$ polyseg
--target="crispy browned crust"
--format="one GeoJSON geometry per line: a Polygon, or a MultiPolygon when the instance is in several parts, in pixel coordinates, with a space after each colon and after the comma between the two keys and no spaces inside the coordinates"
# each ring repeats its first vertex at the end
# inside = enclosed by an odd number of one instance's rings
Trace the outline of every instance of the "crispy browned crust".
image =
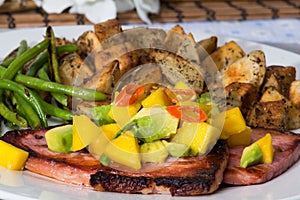
{"type": "Polygon", "coordinates": [[[222,182],[224,169],[226,168],[228,156],[228,150],[225,141],[220,140],[211,152],[207,155],[203,157],[195,157],[180,159],[172,163],[168,163],[163,167],[146,172],[128,172],[110,168],[102,168],[95,174],[91,175],[90,184],[97,190],[104,191],[128,193],[169,193],[173,196],[187,196],[200,195],[212,193],[217,190],[221,182],[222,182]]]}

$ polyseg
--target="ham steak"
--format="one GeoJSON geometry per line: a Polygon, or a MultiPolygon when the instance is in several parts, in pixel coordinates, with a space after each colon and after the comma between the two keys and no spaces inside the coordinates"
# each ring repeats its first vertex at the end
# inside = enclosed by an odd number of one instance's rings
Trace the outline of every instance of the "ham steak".
{"type": "Polygon", "coordinates": [[[300,136],[294,134],[262,129],[253,129],[253,141],[264,136],[267,132],[273,136],[273,144],[275,151],[273,164],[270,165],[262,164],[245,169],[239,168],[239,162],[243,147],[237,147],[228,149],[225,141],[219,140],[217,144],[208,155],[200,157],[181,158],[173,162],[169,162],[162,164],[164,166],[150,166],[151,170],[147,170],[136,172],[125,170],[123,171],[116,168],[106,167],[100,164],[98,159],[85,150],[67,154],[55,153],[48,149],[44,135],[47,130],[27,130],[9,131],[0,139],[31,153],[26,163],[25,168],[30,171],[59,180],[64,182],[91,187],[98,191],[105,191],[127,193],[141,193],[145,194],[160,193],[169,193],[174,196],[188,196],[209,194],[215,192],[219,187],[221,183],[236,185],[246,185],[262,183],[268,181],[284,172],[299,159],[300,153],[300,136]]]}
{"type": "Polygon", "coordinates": [[[272,164],[260,164],[246,168],[240,168],[239,165],[240,160],[244,146],[239,146],[232,148],[228,151],[230,152],[229,161],[226,171],[225,171],[223,183],[234,185],[247,185],[258,184],[266,182],[278,176],[284,172],[296,162],[299,160],[300,154],[300,135],[272,130],[261,129],[257,128],[258,129],[253,129],[252,136],[253,142],[266,135],[266,133],[270,133],[272,137],[272,143],[274,150],[274,159],[272,164]]]}
{"type": "Polygon", "coordinates": [[[212,193],[217,190],[223,179],[223,175],[227,164],[229,152],[225,141],[221,140],[217,143],[213,149],[208,155],[200,157],[192,157],[183,159],[179,159],[173,162],[164,163],[164,166],[148,166],[143,172],[134,172],[126,170],[122,171],[113,168],[102,166],[98,160],[88,152],[84,150],[72,153],[65,154],[52,152],[47,147],[45,136],[46,130],[20,130],[16,131],[9,131],[0,139],[31,153],[26,163],[25,168],[30,171],[62,181],[78,185],[93,186],[95,190],[116,192],[129,193],[169,193],[173,195],[184,196],[199,195],[212,193]]]}

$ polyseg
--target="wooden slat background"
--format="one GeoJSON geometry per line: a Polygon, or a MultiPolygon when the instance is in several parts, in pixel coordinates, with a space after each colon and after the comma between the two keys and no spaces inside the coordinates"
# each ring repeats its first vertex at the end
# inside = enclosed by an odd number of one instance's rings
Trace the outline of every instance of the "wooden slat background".
{"type": "MultiPolygon", "coordinates": [[[[228,0],[224,1],[218,0],[199,0],[195,1],[185,0],[161,0],[161,9],[159,15],[150,15],[150,19],[154,22],[162,23],[173,22],[210,21],[243,20],[266,19],[289,18],[300,18],[300,0],[228,0]]],[[[92,24],[84,15],[78,14],[60,13],[62,14],[49,14],[40,8],[36,7],[32,0],[22,1],[26,4],[21,4],[17,2],[5,2],[0,8],[0,28],[33,27],[38,27],[50,25],[71,25],[92,24]]],[[[117,17],[122,24],[143,23],[135,11],[132,11],[124,13],[119,13],[117,17]]]]}

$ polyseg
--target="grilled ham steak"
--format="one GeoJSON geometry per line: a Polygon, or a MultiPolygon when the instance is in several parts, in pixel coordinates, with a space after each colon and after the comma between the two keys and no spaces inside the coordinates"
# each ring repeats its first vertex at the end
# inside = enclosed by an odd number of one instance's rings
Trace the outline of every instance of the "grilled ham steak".
{"type": "Polygon", "coordinates": [[[21,130],[17,131],[9,131],[0,139],[27,151],[31,154],[24,167],[30,171],[69,183],[89,186],[92,185],[96,190],[129,193],[170,193],[173,195],[186,195],[186,196],[212,193],[217,190],[223,179],[223,174],[227,164],[229,152],[226,143],[220,140],[213,150],[206,157],[195,157],[184,159],[180,159],[175,162],[166,163],[165,166],[150,170],[141,173],[137,173],[126,171],[120,171],[107,167],[101,165],[98,160],[86,151],[82,151],[66,154],[52,152],[48,149],[44,135],[46,130],[21,130]]]}
{"type": "Polygon", "coordinates": [[[260,164],[244,169],[239,167],[240,160],[242,152],[244,147],[240,146],[232,148],[230,148],[230,152],[229,161],[226,171],[225,171],[223,183],[235,185],[249,185],[263,183],[268,181],[278,176],[284,172],[296,162],[297,162],[300,156],[300,136],[292,133],[285,133],[277,131],[272,130],[260,129],[252,129],[252,140],[255,141],[264,136],[269,132],[272,136],[272,143],[274,150],[274,159],[272,165],[266,164],[260,164]]]}
{"type": "Polygon", "coordinates": [[[44,135],[47,130],[24,130],[7,132],[1,139],[31,153],[25,167],[30,171],[69,183],[88,186],[93,186],[95,190],[128,193],[170,193],[174,195],[188,196],[212,193],[217,190],[221,182],[228,184],[241,185],[246,185],[262,183],[272,179],[285,171],[299,159],[300,153],[300,136],[294,134],[262,129],[253,129],[253,141],[264,136],[268,131],[273,136],[273,144],[275,151],[273,165],[260,164],[246,169],[239,168],[239,162],[243,148],[239,147],[231,148],[229,151],[224,141],[220,140],[211,152],[206,157],[195,157],[179,159],[175,162],[162,164],[165,166],[159,168],[137,173],[138,172],[123,171],[103,166],[99,162],[99,161],[85,150],[68,154],[55,153],[49,150],[46,143],[44,135]]]}

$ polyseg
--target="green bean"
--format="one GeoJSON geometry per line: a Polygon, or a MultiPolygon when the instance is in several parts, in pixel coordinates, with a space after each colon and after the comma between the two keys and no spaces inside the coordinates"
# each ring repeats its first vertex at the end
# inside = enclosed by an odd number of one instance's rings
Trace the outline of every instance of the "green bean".
{"type": "Polygon", "coordinates": [[[43,110],[46,114],[60,118],[66,120],[72,120],[73,116],[73,113],[70,111],[63,109],[62,109],[58,107],[53,105],[46,102],[36,94],[36,92],[32,91],[33,95],[36,97],[40,104],[43,110]]]}
{"type": "MultiPolygon", "coordinates": [[[[87,100],[95,100],[97,101],[106,100],[107,96],[103,93],[92,89],[87,89],[73,86],[69,86],[53,82],[45,81],[37,78],[24,75],[18,73],[15,77],[14,81],[21,83],[30,88],[37,89],[44,91],[51,92],[55,92],[64,94],[80,98],[87,100]]],[[[6,69],[0,66],[0,77],[6,70],[6,69]]]]}
{"type": "Polygon", "coordinates": [[[38,115],[36,113],[30,104],[23,99],[19,94],[15,93],[14,97],[15,97],[17,104],[17,109],[20,114],[21,115],[26,119],[30,127],[34,128],[32,129],[36,129],[40,127],[41,127],[41,122],[38,115]]]}
{"type": "Polygon", "coordinates": [[[16,113],[7,108],[5,104],[1,101],[0,104],[0,115],[7,120],[18,126],[22,127],[26,127],[28,126],[27,123],[26,119],[25,119],[16,113]]]}
{"type": "Polygon", "coordinates": [[[20,45],[16,54],[16,58],[20,57],[23,53],[25,53],[28,48],[27,41],[26,40],[22,40],[20,43],[20,45]]]}
{"type": "MultiPolygon", "coordinates": [[[[67,106],[68,104],[68,97],[66,95],[59,93],[52,92],[51,94],[53,97],[55,99],[61,104],[64,106],[67,106]]],[[[48,68],[48,63],[45,63],[43,67],[40,69],[38,73],[38,77],[42,79],[42,80],[49,81],[50,81],[50,79],[47,72],[46,68],[48,68]]]]}
{"type": "Polygon", "coordinates": [[[2,66],[6,68],[7,67],[15,60],[16,56],[17,55],[12,55],[12,56],[4,58],[4,59],[1,64],[2,66]]]}
{"type": "Polygon", "coordinates": [[[34,76],[41,67],[46,63],[48,59],[48,55],[47,52],[43,52],[45,53],[40,54],[37,58],[29,67],[25,74],[29,76],[34,76]]]}
{"type": "Polygon", "coordinates": [[[8,109],[13,110],[14,110],[14,109],[16,103],[12,100],[14,100],[13,96],[13,92],[6,90],[5,90],[3,94],[4,95],[1,99],[8,109]]]}
{"type": "Polygon", "coordinates": [[[2,61],[1,65],[5,67],[6,69],[16,57],[18,49],[19,48],[17,48],[13,50],[7,55],[6,56],[2,61]]]}
{"type": "Polygon", "coordinates": [[[41,121],[41,126],[43,127],[47,127],[47,120],[45,115],[38,101],[35,96],[33,96],[32,92],[27,88],[21,85],[10,80],[4,79],[0,79],[0,89],[4,89],[13,91],[21,96],[24,100],[30,104],[35,111],[39,117],[41,121]]]}
{"type": "Polygon", "coordinates": [[[59,73],[57,57],[56,48],[56,41],[55,37],[54,32],[51,26],[48,26],[46,30],[46,35],[50,41],[48,48],[49,61],[50,73],[50,78],[53,82],[53,80],[58,83],[61,83],[61,79],[59,73]]]}
{"type": "Polygon", "coordinates": [[[3,98],[2,95],[0,100],[1,104],[1,113],[0,115],[4,116],[4,117],[7,121],[11,121],[8,124],[10,128],[15,129],[15,127],[20,126],[20,124],[23,124],[27,126],[27,122],[25,118],[23,118],[23,115],[19,115],[19,113],[16,113],[15,110],[15,106],[16,104],[14,96],[12,91],[5,90],[3,93],[3,98]]]}
{"type": "Polygon", "coordinates": [[[8,54],[3,60],[1,64],[2,66],[7,67],[14,61],[16,57],[18,57],[27,50],[28,46],[27,47],[27,42],[24,40],[23,40],[20,42],[20,46],[8,54]]]}
{"type": "MultiPolygon", "coordinates": [[[[49,57],[48,52],[43,52],[29,67],[29,68],[26,73],[26,75],[30,76],[34,76],[38,71],[47,61],[49,57]]],[[[64,53],[69,53],[77,51],[78,49],[77,45],[67,44],[68,45],[64,45],[58,46],[56,47],[56,51],[58,55],[64,53]]]]}
{"type": "Polygon", "coordinates": [[[8,67],[7,69],[1,77],[4,78],[11,80],[24,65],[29,61],[35,57],[43,51],[48,46],[49,42],[49,40],[48,39],[44,39],[44,40],[28,50],[19,57],[14,60],[8,67]]]}
{"type": "Polygon", "coordinates": [[[7,120],[4,120],[4,125],[8,128],[12,130],[19,130],[20,128],[21,127],[12,122],[7,120]]]}

